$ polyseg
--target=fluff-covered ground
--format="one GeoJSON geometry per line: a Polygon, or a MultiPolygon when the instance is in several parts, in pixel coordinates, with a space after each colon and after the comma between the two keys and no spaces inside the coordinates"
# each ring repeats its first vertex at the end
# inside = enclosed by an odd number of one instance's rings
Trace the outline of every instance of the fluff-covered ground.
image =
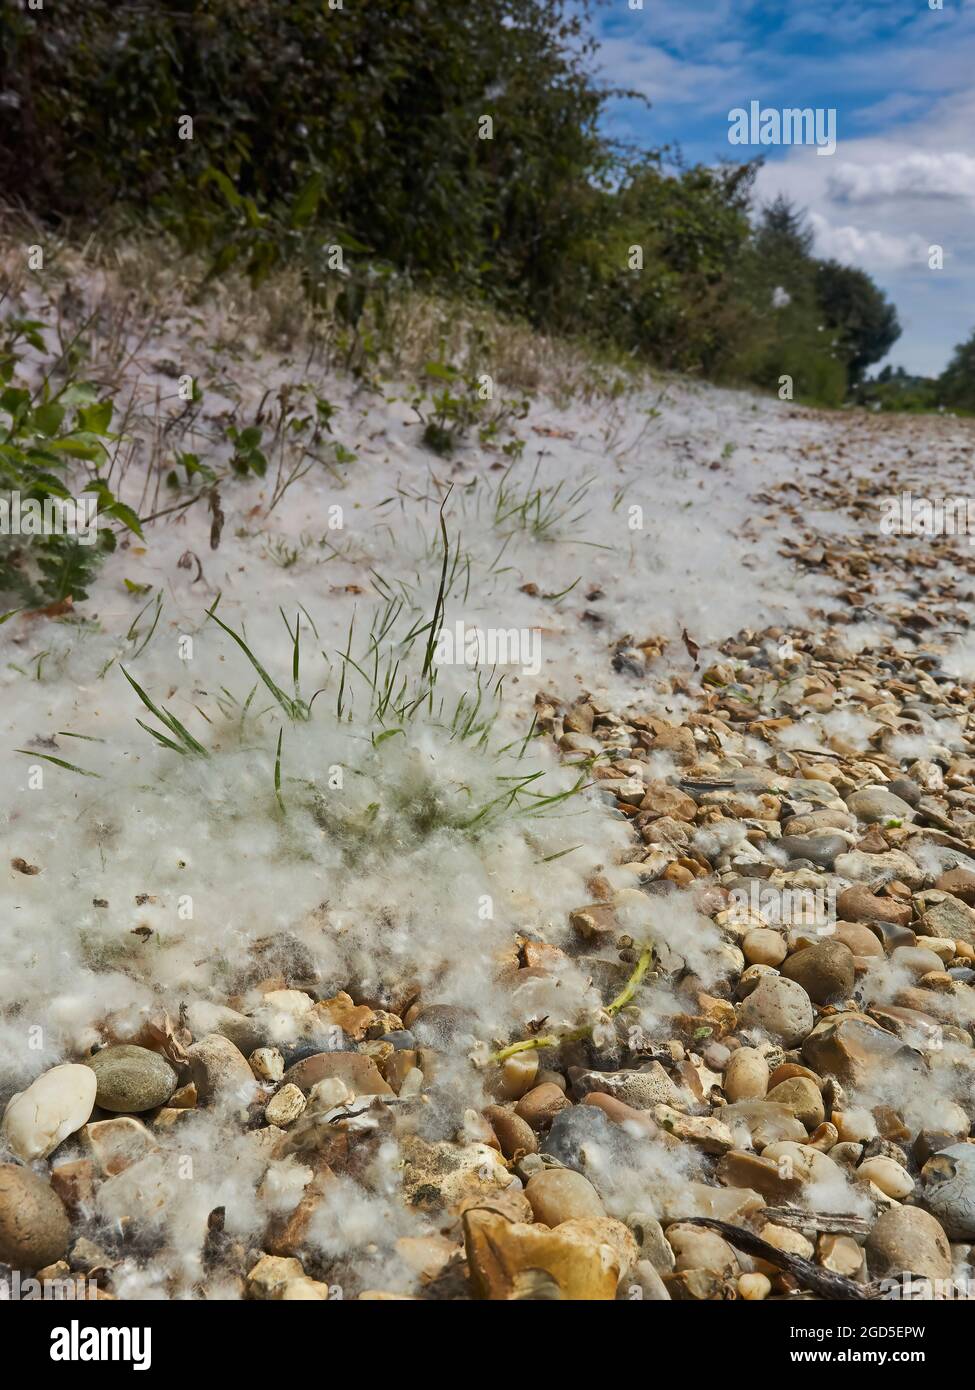
{"type": "MultiPolygon", "coordinates": [[[[537,363],[530,403],[482,443],[475,425],[446,457],[423,444],[423,420],[439,381],[428,377],[417,414],[414,384],[374,366],[365,382],[340,371],[279,305],[274,332],[245,293],[181,300],[173,277],[163,311],[139,290],[137,268],[99,269],[69,258],[43,278],[15,277],[9,308],[83,332],[83,374],[113,391],[119,440],[112,464],[114,489],[150,522],[108,557],[87,602],[54,616],[19,614],[0,627],[4,850],[0,999],[0,1086],[4,1099],[47,1068],[111,1040],[142,1037],[147,1021],[165,1013],[200,1033],[229,999],[253,1012],[257,977],[315,978],[320,998],[341,990],[391,1008],[412,997],[463,1009],[481,1052],[524,1034],[534,1019],[557,1032],[593,1018],[607,995],[588,970],[572,966],[513,988],[500,967],[518,933],[560,946],[570,940],[569,913],[593,898],[593,882],[622,890],[629,829],[597,785],[573,792],[579,777],[532,728],[536,696],[592,700],[619,713],[681,717],[724,640],[744,629],[825,627],[845,579],[795,557],[798,549],[881,541],[875,504],[854,505],[858,481],[875,489],[888,476],[928,496],[962,491],[973,434],[968,422],[815,413],[788,402],[668,379],[586,391],[567,403],[555,361],[537,363]],[[438,664],[432,689],[423,628],[436,616],[444,625],[519,630],[538,643],[538,669],[438,664]],[[232,456],[226,426],[262,428],[268,472],[221,481],[219,542],[208,496],[167,489],[165,478],[186,451],[220,472],[232,456]],[[161,745],[136,720],[167,732],[140,700],[122,668],[206,750],[194,757],[161,745]],[[294,631],[300,629],[299,707],[287,713],[235,639],[207,613],[241,636],[279,690],[293,700],[294,631]],[[376,691],[399,660],[391,684],[417,697],[408,714],[376,713],[376,691]],[[176,392],[180,375],[192,375],[203,395],[190,409],[176,392]],[[444,555],[440,516],[446,528],[448,581],[442,613],[436,607],[444,555]]],[[[144,1172],[140,1194],[117,1188],[96,1213],[102,1232],[146,1201],[163,1234],[117,1276],[124,1297],[195,1289],[207,1213],[223,1206],[231,1233],[258,1248],[268,1215],[293,1208],[304,1184],[292,1160],[267,1173],[254,1147],[214,1110],[183,1125],[179,1142],[195,1163],[192,1183],[144,1172]]],[[[393,1239],[428,1229],[398,1202],[396,1153],[379,1147],[368,1194],[348,1178],[316,1217],[316,1248],[335,1257],[356,1253],[360,1287],[409,1287],[413,1274],[390,1253],[393,1239]]],[[[631,937],[669,942],[707,987],[728,972],[717,930],[685,904],[649,905],[631,906],[631,937]]],[[[911,605],[912,573],[906,565],[881,576],[882,613],[866,603],[847,610],[846,644],[864,652],[894,635],[889,604],[911,605]]],[[[654,1183],[691,1181],[696,1164],[667,1153],[605,1178],[623,1216],[654,1183]]],[[[874,727],[859,714],[836,711],[794,737],[806,749],[838,735],[863,748],[874,727]]],[[[498,345],[471,365],[494,378],[495,406],[516,405],[526,393],[498,345]]],[[[945,623],[958,675],[975,670],[972,643],[945,623]]],[[[265,1021],[268,1038],[293,1045],[299,1026],[287,1011],[265,1021]]],[[[944,735],[933,724],[902,755],[923,759],[944,735]]],[[[645,997],[646,1023],[677,1006],[645,997]]],[[[660,753],[653,771],[663,780],[676,766],[660,753]]]]}

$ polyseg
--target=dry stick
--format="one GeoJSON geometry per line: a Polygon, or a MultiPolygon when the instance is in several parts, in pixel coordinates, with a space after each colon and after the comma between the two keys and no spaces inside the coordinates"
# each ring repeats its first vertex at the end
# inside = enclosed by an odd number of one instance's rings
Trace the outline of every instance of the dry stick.
{"type": "MultiPolygon", "coordinates": [[[[556,1046],[563,1042],[577,1040],[591,1036],[593,1025],[586,1025],[560,1034],[541,1035],[512,1044],[493,1054],[490,1060],[500,1062],[521,1052],[551,1046],[556,1046]]],[[[632,999],[641,980],[649,967],[652,955],[652,947],[647,946],[643,951],[632,973],[623,989],[605,1009],[605,1013],[611,1016],[618,1012],[632,999]]]]}
{"type": "Polygon", "coordinates": [[[826,1299],[835,1300],[863,1300],[872,1296],[865,1287],[844,1276],[830,1272],[806,1259],[781,1250],[749,1231],[730,1223],[710,1218],[682,1218],[681,1224],[704,1226],[717,1231],[731,1244],[751,1255],[755,1256],[775,1265],[794,1277],[813,1292],[826,1299]]]}

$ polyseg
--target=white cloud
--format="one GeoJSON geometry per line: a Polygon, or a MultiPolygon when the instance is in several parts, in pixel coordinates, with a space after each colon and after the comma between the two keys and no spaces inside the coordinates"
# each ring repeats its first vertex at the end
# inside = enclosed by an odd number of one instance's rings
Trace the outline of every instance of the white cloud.
{"type": "Polygon", "coordinates": [[[850,225],[834,225],[823,215],[814,211],[808,216],[815,238],[815,250],[820,257],[835,260],[871,271],[891,271],[926,265],[928,254],[928,242],[921,236],[913,234],[899,236],[878,230],[861,228],[850,225]]]}
{"type": "Polygon", "coordinates": [[[906,198],[975,198],[975,157],[961,152],[939,153],[918,152],[889,162],[865,164],[844,163],[831,172],[828,183],[829,193],[836,202],[857,203],[906,198]]]}

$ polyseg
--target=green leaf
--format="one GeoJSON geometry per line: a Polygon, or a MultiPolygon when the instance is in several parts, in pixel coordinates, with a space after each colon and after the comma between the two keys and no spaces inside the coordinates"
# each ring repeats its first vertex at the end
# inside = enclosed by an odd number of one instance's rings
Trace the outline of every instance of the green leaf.
{"type": "Polygon", "coordinates": [[[299,193],[292,207],[291,216],[291,225],[295,228],[306,226],[313,220],[317,212],[322,190],[323,178],[321,172],[315,172],[308,179],[299,193]]]}
{"type": "Polygon", "coordinates": [[[49,402],[38,407],[34,412],[34,423],[41,434],[49,437],[57,434],[60,429],[64,419],[65,411],[63,406],[56,402],[49,402]]]}
{"type": "Polygon", "coordinates": [[[101,401],[89,406],[80,408],[78,412],[78,422],[81,429],[94,434],[104,434],[108,431],[113,412],[113,406],[111,401],[101,401]]]}

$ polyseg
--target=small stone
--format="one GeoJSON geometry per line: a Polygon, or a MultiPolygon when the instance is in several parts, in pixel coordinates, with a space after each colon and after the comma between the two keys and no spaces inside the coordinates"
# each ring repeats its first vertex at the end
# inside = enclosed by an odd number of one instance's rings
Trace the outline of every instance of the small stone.
{"type": "Polygon", "coordinates": [[[761,1238],[782,1252],[796,1255],[801,1258],[809,1260],[813,1258],[814,1250],[813,1243],[799,1231],[777,1225],[773,1223],[766,1223],[759,1232],[761,1238]]]}
{"type": "Polygon", "coordinates": [[[534,1086],[539,1067],[537,1049],[515,1054],[504,1061],[501,1068],[501,1085],[505,1096],[517,1101],[534,1086]]]}
{"type": "Polygon", "coordinates": [[[905,801],[882,786],[869,786],[854,792],[846,797],[847,808],[861,821],[867,824],[878,823],[886,823],[892,820],[908,823],[914,820],[915,810],[905,801]]]}
{"type": "Polygon", "coordinates": [[[158,1053],[142,1047],[129,1044],[107,1046],[88,1060],[87,1064],[95,1074],[98,1087],[96,1101],[100,1108],[114,1112],[139,1113],[167,1104],[176,1088],[178,1076],[165,1058],[158,1053]]]}
{"type": "Polygon", "coordinates": [[[902,852],[894,850],[883,852],[862,852],[858,849],[848,853],[839,855],[834,863],[834,872],[841,877],[876,887],[881,883],[901,882],[913,891],[920,889],[926,880],[926,875],[910,857],[902,852]]]}
{"type": "Polygon", "coordinates": [[[80,1159],[60,1164],[52,1168],[50,1178],[52,1187],[65,1206],[73,1219],[82,1209],[90,1206],[94,1197],[95,1187],[95,1166],[90,1159],[80,1159]]]}
{"type": "Polygon", "coordinates": [[[742,942],[742,950],[749,964],[761,964],[773,967],[779,966],[786,957],[788,949],[782,934],[771,929],[760,928],[747,933],[742,942]]]}
{"type": "Polygon", "coordinates": [[[658,1128],[648,1111],[637,1110],[614,1097],[603,1092],[593,1091],[583,1098],[582,1106],[598,1108],[613,1124],[629,1127],[631,1133],[642,1131],[649,1135],[659,1133],[658,1128]]]}
{"type": "Polygon", "coordinates": [[[587,1071],[570,1071],[574,1094],[583,1097],[593,1092],[601,1092],[612,1096],[635,1110],[647,1110],[658,1104],[667,1104],[679,1108],[688,1105],[689,1097],[683,1089],[675,1084],[660,1063],[652,1062],[647,1067],[637,1070],[623,1070],[615,1072],[587,1071]]]}
{"type": "Polygon", "coordinates": [[[264,1116],[267,1124],[285,1128],[299,1118],[307,1106],[306,1098],[300,1088],[292,1083],[285,1083],[272,1097],[265,1109],[264,1116]]]}
{"type": "Polygon", "coordinates": [[[132,1116],[117,1116],[108,1120],[91,1122],[81,1131],[80,1137],[101,1173],[106,1176],[113,1176],[159,1149],[159,1143],[143,1122],[132,1116]]]}
{"type": "Polygon", "coordinates": [[[25,1161],[46,1158],[70,1135],[82,1127],[91,1115],[95,1100],[96,1083],[90,1069],[85,1065],[65,1064],[50,1069],[39,1076],[22,1092],[15,1094],[7,1105],[0,1130],[11,1151],[25,1161]]]}
{"type": "Polygon", "coordinates": [[[283,1078],[285,1068],[283,1055],[277,1048],[269,1047],[263,1047],[254,1050],[247,1059],[254,1077],[259,1081],[277,1083],[283,1078]]]}
{"type": "Polygon", "coordinates": [[[628,1298],[638,1298],[642,1301],[670,1301],[670,1294],[659,1273],[649,1260],[638,1260],[628,1277],[630,1282],[625,1291],[628,1298]]]}
{"type": "Polygon", "coordinates": [[[330,1287],[328,1283],[316,1281],[306,1276],[288,1279],[275,1286],[271,1296],[274,1301],[327,1301],[330,1297],[330,1287]]]}
{"type": "Polygon", "coordinates": [[[849,948],[855,958],[867,960],[883,958],[885,954],[882,944],[872,930],[862,923],[844,922],[837,922],[834,939],[849,948]]]}
{"type": "Polygon", "coordinates": [[[907,1170],[892,1158],[878,1155],[863,1160],[856,1171],[857,1177],[873,1183],[885,1195],[899,1201],[903,1201],[914,1191],[914,1182],[907,1170]]]}
{"type": "Polygon", "coordinates": [[[665,1105],[657,1105],[653,1111],[653,1118],[662,1129],[683,1141],[691,1143],[708,1153],[723,1154],[734,1147],[734,1140],[730,1130],[722,1121],[712,1116],[687,1116],[665,1105]]]}
{"type": "Polygon", "coordinates": [[[632,1232],[639,1246],[639,1253],[641,1260],[648,1261],[660,1275],[674,1270],[675,1260],[673,1249],[665,1237],[661,1223],[654,1217],[641,1211],[627,1216],[626,1225],[632,1232]]]}
{"type": "Polygon", "coordinates": [[[921,915],[921,927],[923,934],[964,942],[970,945],[975,945],[975,910],[956,897],[946,896],[942,901],[931,903],[921,915]]]}
{"type": "Polygon", "coordinates": [[[769,1065],[763,1054],[756,1049],[743,1047],[733,1053],[724,1073],[723,1088],[728,1099],[732,1103],[748,1099],[761,1099],[765,1097],[769,1082],[769,1065]]]}
{"type": "Polygon", "coordinates": [[[539,1297],[541,1284],[546,1290],[541,1295],[565,1300],[614,1301],[618,1284],[636,1261],[636,1242],[624,1225],[608,1218],[583,1221],[569,1220],[554,1228],[510,1222],[500,1215],[476,1209],[465,1212],[463,1219],[466,1252],[473,1289],[476,1297],[493,1300],[508,1300],[539,1297]]]}
{"type": "Polygon", "coordinates": [[[960,867],[956,867],[941,875],[934,884],[935,889],[951,894],[970,907],[975,907],[975,871],[960,867]]]}
{"type": "Polygon", "coordinates": [[[533,1176],[527,1184],[525,1191],[532,1208],[535,1220],[555,1228],[566,1221],[597,1219],[606,1215],[601,1199],[592,1184],[581,1174],[570,1169],[547,1169],[533,1176]]]}
{"type": "Polygon", "coordinates": [[[33,1271],[62,1259],[67,1253],[70,1236],[70,1223],[64,1205],[51,1186],[30,1169],[11,1164],[0,1164],[0,1263],[25,1271],[33,1271]]]}
{"type": "Polygon", "coordinates": [[[248,1297],[264,1300],[273,1298],[276,1290],[289,1280],[304,1277],[304,1271],[300,1261],[295,1258],[264,1255],[246,1275],[248,1297]]]}
{"type": "Polygon", "coordinates": [[[855,979],[855,967],[852,952],[840,942],[831,940],[796,951],[782,966],[782,976],[801,985],[812,1001],[820,1005],[847,998],[851,995],[855,979]]]}
{"type": "Polygon", "coordinates": [[[810,1132],[824,1122],[825,1114],[823,1099],[819,1088],[811,1081],[802,1076],[782,1081],[768,1092],[767,1098],[769,1102],[785,1105],[802,1123],[810,1132]]]}
{"type": "Polygon", "coordinates": [[[895,1066],[903,1073],[903,1085],[909,1081],[906,1073],[912,1072],[919,1080],[925,1073],[916,1055],[893,1034],[858,1017],[840,1016],[823,1020],[807,1037],[802,1049],[804,1059],[818,1074],[835,1076],[842,1085],[862,1086],[887,1076],[895,1066]]]}
{"type": "Polygon", "coordinates": [[[934,1280],[950,1278],[952,1268],[952,1260],[948,1239],[940,1223],[928,1212],[918,1207],[896,1206],[882,1214],[865,1241],[871,1275],[875,1278],[909,1272],[919,1277],[934,1280]]]}
{"type": "Polygon", "coordinates": [[[489,1106],[484,1113],[496,1136],[504,1157],[515,1162],[522,1154],[537,1153],[538,1144],[536,1136],[530,1125],[513,1111],[501,1106],[489,1106]]]}
{"type": "Polygon", "coordinates": [[[666,1229],[666,1239],[673,1249],[675,1257],[675,1269],[679,1272],[692,1269],[709,1269],[723,1276],[738,1275],[739,1265],[734,1250],[720,1235],[699,1227],[674,1223],[666,1229]]]}
{"type": "Polygon", "coordinates": [[[921,1173],[921,1198],[926,1209],[939,1221],[950,1238],[957,1241],[975,1241],[975,1145],[959,1143],[937,1153],[926,1162],[921,1173]]]}
{"type": "Polygon", "coordinates": [[[317,1082],[336,1077],[344,1082],[353,1095],[393,1095],[393,1090],[383,1078],[372,1058],[362,1053],[344,1052],[319,1052],[305,1058],[288,1068],[284,1075],[284,1081],[295,1085],[304,1092],[310,1092],[317,1082]]]}
{"type": "Polygon", "coordinates": [[[761,1301],[768,1297],[772,1287],[770,1280],[766,1275],[758,1273],[750,1273],[740,1275],[737,1282],[739,1296],[746,1301],[761,1301]]]}
{"type": "Polygon", "coordinates": [[[817,1262],[825,1269],[849,1278],[857,1276],[861,1271],[864,1261],[863,1250],[854,1239],[847,1235],[824,1234],[819,1235],[816,1254],[817,1262]]]}
{"type": "Polygon", "coordinates": [[[562,1090],[554,1083],[543,1083],[526,1093],[517,1104],[515,1113],[529,1124],[534,1131],[538,1132],[548,1128],[558,1112],[571,1105],[562,1090]]]}
{"type": "Polygon", "coordinates": [[[255,1093],[256,1085],[252,1072],[243,1054],[226,1036],[212,1032],[188,1047],[187,1053],[191,1074],[201,1105],[232,1101],[242,1106],[246,1105],[255,1093]]]}
{"type": "Polygon", "coordinates": [[[910,923],[912,915],[910,905],[896,903],[893,899],[873,894],[864,884],[857,883],[841,891],[837,897],[837,913],[845,920],[856,922],[886,921],[906,927],[910,923]]]}
{"type": "Polygon", "coordinates": [[[764,977],[738,1008],[738,1019],[740,1027],[758,1029],[786,1047],[794,1046],[805,1038],[813,1027],[814,1015],[808,994],[800,985],[791,980],[778,977],[764,977]]]}
{"type": "Polygon", "coordinates": [[[850,848],[846,835],[825,833],[826,834],[804,835],[785,834],[775,842],[775,849],[784,853],[792,860],[800,859],[809,861],[825,869],[831,869],[838,855],[844,854],[850,848]]]}

